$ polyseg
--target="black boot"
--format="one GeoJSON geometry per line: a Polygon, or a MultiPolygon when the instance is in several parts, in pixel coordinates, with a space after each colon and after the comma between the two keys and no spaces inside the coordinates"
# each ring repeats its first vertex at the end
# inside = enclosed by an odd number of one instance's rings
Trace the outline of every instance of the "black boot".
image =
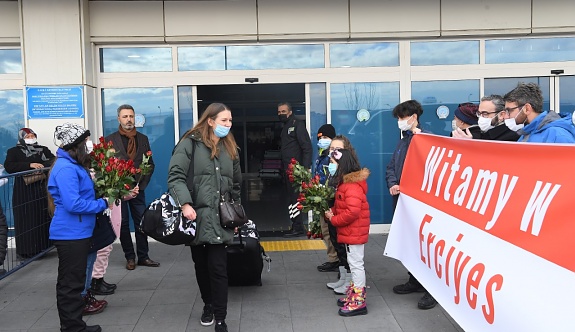
{"type": "Polygon", "coordinates": [[[102,281],[102,284],[108,288],[115,290],[116,290],[117,286],[116,284],[112,284],[108,283],[102,278],[101,277],[102,281]]]}
{"type": "Polygon", "coordinates": [[[93,278],[91,283],[91,287],[90,289],[93,294],[100,295],[109,295],[114,294],[114,289],[109,287],[105,286],[103,282],[103,278],[93,278]]]}

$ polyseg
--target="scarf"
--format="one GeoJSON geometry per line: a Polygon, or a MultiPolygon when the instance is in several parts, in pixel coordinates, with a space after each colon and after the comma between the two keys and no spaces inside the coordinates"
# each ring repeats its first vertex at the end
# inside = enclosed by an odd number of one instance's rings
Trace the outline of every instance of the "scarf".
{"type": "Polygon", "coordinates": [[[127,149],[127,153],[130,160],[134,160],[136,156],[136,138],[137,132],[136,128],[130,131],[125,130],[120,124],[119,126],[119,133],[129,139],[127,149]]]}
{"type": "Polygon", "coordinates": [[[29,145],[25,143],[23,139],[20,139],[17,144],[17,146],[24,154],[27,158],[38,155],[41,159],[42,161],[46,161],[49,159],[45,156],[44,151],[44,147],[40,145],[36,144],[29,145]]]}

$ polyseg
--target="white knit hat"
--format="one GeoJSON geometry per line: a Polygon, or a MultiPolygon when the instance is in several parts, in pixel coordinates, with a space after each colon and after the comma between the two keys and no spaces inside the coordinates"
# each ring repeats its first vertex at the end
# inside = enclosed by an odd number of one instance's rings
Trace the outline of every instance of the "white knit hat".
{"type": "Polygon", "coordinates": [[[63,123],[65,124],[56,127],[54,134],[54,144],[61,147],[65,150],[68,150],[82,142],[90,135],[90,131],[79,125],[70,123],[63,123]],[[57,143],[59,140],[60,144],[57,143]]]}

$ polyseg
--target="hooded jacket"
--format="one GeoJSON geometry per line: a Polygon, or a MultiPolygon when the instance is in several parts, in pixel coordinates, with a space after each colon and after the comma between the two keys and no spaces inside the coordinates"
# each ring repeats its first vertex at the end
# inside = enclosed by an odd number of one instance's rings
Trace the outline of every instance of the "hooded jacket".
{"type": "Polygon", "coordinates": [[[538,116],[530,123],[517,132],[522,135],[519,139],[520,142],[558,143],[575,143],[575,126],[572,121],[571,117],[562,117],[555,112],[551,112],[545,111],[538,116]]]}
{"type": "Polygon", "coordinates": [[[180,205],[189,204],[194,208],[197,214],[196,221],[196,235],[191,245],[214,244],[230,244],[233,240],[233,230],[221,228],[219,216],[219,203],[220,197],[219,193],[221,189],[228,190],[235,201],[241,202],[240,186],[242,181],[239,157],[233,161],[221,141],[218,143],[219,153],[215,158],[211,159],[211,151],[203,142],[199,133],[192,133],[186,138],[182,139],[175,148],[169,164],[168,179],[168,188],[170,193],[180,205]],[[194,167],[193,192],[189,192],[186,180],[189,168],[192,162],[194,167]]]}
{"type": "Polygon", "coordinates": [[[330,221],[333,226],[337,228],[337,239],[339,243],[348,244],[364,244],[368,242],[369,231],[370,227],[370,213],[369,204],[367,200],[367,193],[368,187],[366,181],[370,173],[369,169],[365,168],[361,170],[344,175],[343,182],[337,188],[335,195],[335,202],[332,211],[334,214],[330,221]]]}
{"type": "Polygon", "coordinates": [[[105,210],[109,206],[104,198],[96,199],[94,183],[86,169],[85,169],[64,150],[60,148],[57,151],[57,159],[52,168],[48,181],[48,190],[54,201],[55,209],[53,218],[50,225],[50,239],[55,240],[79,240],[92,237],[97,213],[105,210]]]}

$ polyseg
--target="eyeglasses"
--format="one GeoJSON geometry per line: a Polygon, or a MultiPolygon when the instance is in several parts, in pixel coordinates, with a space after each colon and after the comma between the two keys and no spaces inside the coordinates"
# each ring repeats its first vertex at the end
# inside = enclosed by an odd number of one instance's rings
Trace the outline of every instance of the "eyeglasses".
{"type": "Polygon", "coordinates": [[[520,105],[515,107],[509,108],[505,108],[504,111],[508,113],[509,114],[510,114],[516,109],[521,108],[525,105],[520,105]]]}
{"type": "Polygon", "coordinates": [[[482,117],[487,118],[490,114],[494,114],[498,112],[477,111],[479,112],[476,112],[476,116],[478,117],[482,117]]]}
{"type": "Polygon", "coordinates": [[[329,150],[329,152],[332,152],[341,149],[338,147],[330,147],[329,150]]]}

